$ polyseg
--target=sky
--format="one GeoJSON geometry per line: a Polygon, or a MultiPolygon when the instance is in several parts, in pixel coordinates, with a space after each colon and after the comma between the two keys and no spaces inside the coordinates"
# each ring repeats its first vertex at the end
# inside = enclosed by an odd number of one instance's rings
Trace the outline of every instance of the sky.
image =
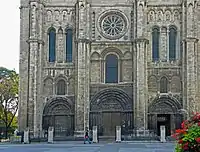
{"type": "Polygon", "coordinates": [[[0,67],[2,67],[2,66],[12,70],[15,69],[18,73],[19,71],[19,48],[20,28],[20,9],[19,11],[20,4],[20,0],[1,0],[0,11],[0,27],[1,31],[0,38],[0,67]]]}

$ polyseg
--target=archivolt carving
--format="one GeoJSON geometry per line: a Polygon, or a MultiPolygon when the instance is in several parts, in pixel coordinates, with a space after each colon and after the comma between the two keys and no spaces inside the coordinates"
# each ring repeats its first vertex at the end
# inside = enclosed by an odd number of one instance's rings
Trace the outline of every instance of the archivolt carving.
{"type": "Polygon", "coordinates": [[[162,114],[171,113],[177,113],[182,107],[179,101],[176,99],[172,97],[168,96],[161,96],[159,97],[158,97],[155,99],[154,100],[149,106],[149,110],[148,108],[149,113],[158,113],[162,114]]]}
{"type": "Polygon", "coordinates": [[[113,88],[108,88],[110,89],[106,89],[99,91],[101,92],[96,93],[96,94],[91,100],[90,107],[92,112],[93,111],[102,111],[107,110],[112,111],[121,110],[125,111],[128,110],[132,110],[132,101],[130,97],[123,91],[119,89],[113,88]]]}
{"type": "Polygon", "coordinates": [[[102,51],[101,56],[103,59],[106,55],[107,54],[111,52],[116,53],[118,55],[119,55],[120,58],[124,57],[123,56],[122,52],[117,48],[113,47],[108,47],[110,48],[106,48],[106,49],[102,51]]]}
{"type": "Polygon", "coordinates": [[[180,77],[176,76],[173,76],[171,80],[171,92],[176,93],[180,93],[181,89],[181,82],[180,77]]]}
{"type": "Polygon", "coordinates": [[[46,105],[45,105],[43,113],[44,117],[46,115],[68,115],[74,113],[74,105],[70,99],[62,97],[58,97],[50,99],[46,105]]]}

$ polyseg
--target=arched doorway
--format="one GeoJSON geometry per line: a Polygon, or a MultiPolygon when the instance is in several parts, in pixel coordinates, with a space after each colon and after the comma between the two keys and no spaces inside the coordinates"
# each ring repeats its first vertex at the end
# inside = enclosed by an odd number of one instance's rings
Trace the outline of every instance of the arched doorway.
{"type": "Polygon", "coordinates": [[[90,105],[90,129],[94,126],[98,126],[98,132],[100,136],[115,136],[115,130],[116,126],[121,126],[122,128],[122,134],[124,134],[133,128],[133,112],[132,101],[130,97],[123,91],[119,89],[113,88],[108,88],[110,89],[105,89],[97,93],[92,99],[90,105]]]}
{"type": "Polygon", "coordinates": [[[43,112],[43,130],[48,130],[49,127],[54,127],[54,137],[61,137],[63,138],[68,136],[72,136],[74,132],[74,106],[70,100],[66,98],[62,97],[58,97],[51,99],[46,105],[43,112]]]}
{"type": "Polygon", "coordinates": [[[168,96],[161,96],[157,98],[156,98],[150,105],[148,109],[148,126],[149,130],[154,131],[159,137],[160,135],[160,126],[165,126],[166,130],[166,136],[170,136],[172,131],[178,128],[180,128],[181,123],[183,119],[182,113],[181,115],[180,112],[179,112],[182,107],[180,103],[180,102],[173,98],[168,96]]]}

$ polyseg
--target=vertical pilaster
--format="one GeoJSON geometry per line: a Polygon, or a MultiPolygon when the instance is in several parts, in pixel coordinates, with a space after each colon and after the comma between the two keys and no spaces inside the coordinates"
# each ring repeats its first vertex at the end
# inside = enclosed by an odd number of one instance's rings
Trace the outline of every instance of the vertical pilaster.
{"type": "Polygon", "coordinates": [[[89,58],[90,50],[90,41],[91,37],[89,33],[90,33],[91,18],[90,17],[90,4],[89,4],[84,0],[79,0],[76,7],[78,16],[78,28],[78,33],[77,37],[78,47],[78,57],[77,61],[78,77],[77,91],[76,110],[76,118],[75,135],[83,135],[85,130],[85,129],[89,127],[89,83],[90,85],[89,76],[89,72],[90,56],[89,58]]]}
{"type": "Polygon", "coordinates": [[[18,114],[19,118],[18,122],[19,124],[19,130],[21,131],[25,130],[27,126],[27,122],[28,98],[28,62],[29,50],[29,46],[27,42],[26,42],[29,38],[29,8],[28,1],[26,0],[21,0],[20,13],[20,49],[19,68],[19,78],[20,76],[19,83],[19,110],[18,114]]]}
{"type": "Polygon", "coordinates": [[[148,98],[147,93],[147,55],[147,48],[148,40],[144,39],[136,39],[135,42],[135,47],[136,51],[135,56],[136,54],[137,62],[135,67],[136,79],[136,83],[135,81],[136,87],[135,86],[136,91],[135,98],[136,114],[136,123],[135,121],[137,129],[141,128],[141,127],[146,129],[147,127],[147,102],[148,98]]]}
{"type": "Polygon", "coordinates": [[[197,65],[196,67],[197,61],[196,55],[197,57],[197,46],[198,40],[195,38],[186,38],[185,41],[185,68],[184,72],[185,70],[184,76],[185,74],[185,80],[186,88],[185,93],[186,97],[186,101],[184,101],[184,109],[186,109],[189,113],[190,114],[195,111],[196,111],[196,106],[197,98],[196,100],[197,90],[197,65]]]}
{"type": "Polygon", "coordinates": [[[146,4],[145,0],[139,0],[141,1],[136,1],[136,30],[136,37],[134,45],[134,58],[133,56],[134,62],[134,89],[134,108],[136,112],[135,111],[134,117],[135,121],[134,121],[136,129],[142,128],[146,129],[147,127],[147,113],[146,109],[147,109],[146,105],[147,99],[147,76],[146,72],[147,66],[147,43],[148,41],[142,37],[145,37],[145,28],[146,20],[145,16],[147,7],[146,4]]]}
{"type": "Polygon", "coordinates": [[[41,107],[42,107],[41,88],[40,83],[41,85],[41,66],[38,66],[42,64],[42,55],[43,43],[42,39],[43,35],[42,28],[43,30],[43,11],[44,7],[43,4],[38,1],[31,0],[30,3],[30,13],[31,17],[30,24],[30,28],[29,47],[29,78],[28,76],[29,82],[29,89],[28,93],[29,97],[28,105],[29,109],[28,114],[29,115],[28,120],[29,124],[29,128],[34,131],[34,136],[37,137],[39,136],[41,128],[41,112],[42,114],[41,107]]]}
{"type": "Polygon", "coordinates": [[[183,88],[183,108],[187,111],[189,115],[193,112],[197,110],[196,103],[198,99],[197,98],[197,93],[198,87],[196,81],[197,83],[197,55],[198,57],[197,50],[198,46],[197,48],[198,39],[195,38],[194,22],[194,14],[196,6],[196,4],[194,0],[187,0],[189,1],[185,2],[185,17],[187,22],[185,23],[186,31],[185,38],[183,42],[183,56],[182,54],[183,62],[183,75],[184,79],[183,88]]]}

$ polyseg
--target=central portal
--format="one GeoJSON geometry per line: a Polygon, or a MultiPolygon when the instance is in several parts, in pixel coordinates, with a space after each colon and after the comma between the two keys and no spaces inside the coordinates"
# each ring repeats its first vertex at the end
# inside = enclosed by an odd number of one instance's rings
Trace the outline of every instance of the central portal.
{"type": "Polygon", "coordinates": [[[111,136],[115,136],[116,128],[115,130],[116,126],[121,126],[121,122],[120,113],[115,112],[111,112],[109,113],[105,112],[104,114],[103,112],[103,125],[104,131],[103,131],[105,135],[111,136]]]}
{"type": "Polygon", "coordinates": [[[119,89],[113,88],[111,89],[105,89],[96,94],[92,99],[90,105],[90,128],[91,130],[93,126],[97,126],[98,128],[98,132],[99,136],[115,136],[116,132],[116,126],[121,126],[122,128],[122,133],[128,130],[131,130],[133,125],[133,121],[132,101],[126,93],[119,89]]]}

